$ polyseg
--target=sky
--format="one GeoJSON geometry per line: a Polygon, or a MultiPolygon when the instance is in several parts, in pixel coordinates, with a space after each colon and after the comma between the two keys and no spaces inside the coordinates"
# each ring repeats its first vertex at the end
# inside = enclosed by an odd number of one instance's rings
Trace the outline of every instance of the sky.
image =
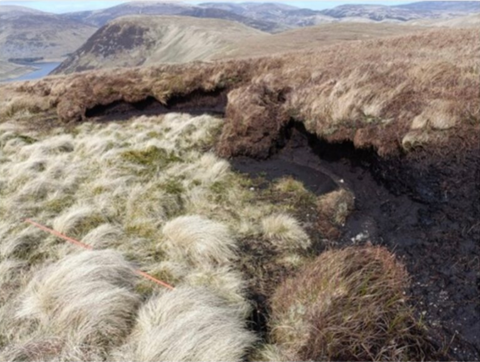
{"type": "MultiPolygon", "coordinates": [[[[48,12],[61,13],[77,11],[103,9],[127,2],[130,0],[119,1],[113,0],[109,1],[83,0],[67,0],[45,1],[31,1],[27,0],[17,1],[10,1],[0,0],[0,5],[17,5],[24,6],[48,12]]],[[[347,1],[343,0],[333,1],[305,0],[290,1],[276,0],[263,0],[259,2],[274,2],[283,3],[303,8],[308,8],[318,10],[330,8],[344,4],[370,4],[397,5],[410,3],[417,0],[403,1],[389,1],[355,0],[347,1]]],[[[216,0],[208,0],[196,1],[188,0],[186,1],[176,1],[187,3],[196,4],[204,2],[210,2],[216,0]]],[[[253,0],[221,0],[225,2],[244,2],[253,0]]]]}

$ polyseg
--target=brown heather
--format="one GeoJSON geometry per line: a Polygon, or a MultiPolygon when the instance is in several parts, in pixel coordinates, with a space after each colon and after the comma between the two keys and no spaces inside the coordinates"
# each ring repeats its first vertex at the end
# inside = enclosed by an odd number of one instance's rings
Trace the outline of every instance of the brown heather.
{"type": "Polygon", "coordinates": [[[394,256],[382,247],[365,246],[328,251],[303,268],[296,277],[286,280],[277,290],[272,299],[271,340],[276,343],[288,360],[305,361],[323,361],[336,360],[341,361],[364,360],[385,361],[424,360],[429,351],[422,326],[412,317],[412,311],[406,304],[404,293],[407,282],[407,274],[402,265],[395,260],[394,256]]]}
{"type": "Polygon", "coordinates": [[[28,121],[36,114],[35,119],[66,122],[83,121],[87,110],[97,105],[106,105],[118,100],[133,102],[152,96],[165,104],[173,96],[186,96],[197,90],[227,89],[229,93],[225,125],[218,149],[222,156],[245,155],[268,157],[280,136],[281,130],[291,118],[305,123],[307,130],[329,141],[352,140],[357,147],[374,147],[383,155],[402,149],[408,151],[418,146],[441,145],[453,137],[463,136],[461,143],[477,141],[480,124],[479,74],[480,54],[480,42],[478,30],[441,29],[376,40],[351,42],[320,48],[314,52],[302,52],[257,59],[183,65],[97,71],[48,78],[34,82],[14,83],[1,88],[0,120],[15,119],[28,121]]]}

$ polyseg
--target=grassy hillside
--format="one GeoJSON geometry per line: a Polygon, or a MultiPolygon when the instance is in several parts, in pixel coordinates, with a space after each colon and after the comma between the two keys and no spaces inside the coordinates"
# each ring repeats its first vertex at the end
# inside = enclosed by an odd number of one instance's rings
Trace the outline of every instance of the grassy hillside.
{"type": "Polygon", "coordinates": [[[258,36],[242,41],[235,45],[235,49],[229,54],[218,54],[215,59],[250,57],[263,56],[305,50],[314,50],[320,47],[345,41],[362,40],[412,33],[424,29],[412,26],[408,27],[400,25],[388,24],[347,23],[326,24],[286,31],[279,34],[271,35],[266,34],[258,36]]]}
{"type": "Polygon", "coordinates": [[[309,54],[299,53],[250,61],[235,61],[183,66],[170,66],[81,74],[4,87],[1,118],[14,116],[28,119],[31,112],[45,111],[66,122],[85,119],[87,110],[116,101],[137,102],[150,96],[165,104],[174,96],[186,96],[195,91],[210,91],[225,88],[229,93],[222,149],[225,155],[246,154],[267,156],[281,129],[292,118],[304,122],[309,131],[329,140],[353,140],[358,147],[374,146],[381,154],[414,148],[420,145],[441,143],[457,133],[456,128],[469,129],[478,126],[478,56],[475,50],[477,38],[475,30],[448,30],[442,29],[397,37],[334,45],[309,54]],[[266,132],[261,143],[254,141],[266,132]]]}
{"type": "Polygon", "coordinates": [[[31,58],[42,57],[46,59],[56,59],[61,58],[74,51],[83,44],[86,39],[94,33],[95,28],[91,26],[71,20],[67,20],[58,15],[46,13],[22,7],[6,6],[0,5],[0,59],[6,60],[10,58],[31,58]]]}
{"type": "Polygon", "coordinates": [[[418,26],[438,27],[459,28],[480,28],[480,14],[470,14],[472,15],[463,16],[450,19],[423,20],[414,21],[410,22],[411,25],[418,26]]]}
{"type": "Polygon", "coordinates": [[[238,23],[215,19],[202,19],[186,17],[132,16],[115,20],[99,30],[80,48],[68,59],[57,68],[56,73],[69,73],[81,70],[146,65],[162,63],[183,63],[198,60],[209,60],[220,52],[228,54],[235,44],[243,40],[249,39],[263,33],[238,23]]]}
{"type": "Polygon", "coordinates": [[[182,63],[198,60],[203,61],[255,57],[313,49],[345,41],[360,40],[412,33],[424,29],[423,27],[405,26],[390,24],[343,23],[322,25],[287,31],[274,35],[254,30],[236,23],[210,19],[199,19],[184,17],[160,17],[139,16],[135,17],[127,17],[114,21],[98,31],[74,54],[55,70],[55,74],[66,74],[78,71],[116,67],[144,66],[162,63],[182,63]]]}

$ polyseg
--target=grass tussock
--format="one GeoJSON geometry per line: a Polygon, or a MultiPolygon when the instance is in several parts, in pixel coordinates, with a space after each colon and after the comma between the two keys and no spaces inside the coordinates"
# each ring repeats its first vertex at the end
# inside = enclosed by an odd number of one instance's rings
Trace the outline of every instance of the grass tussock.
{"type": "Polygon", "coordinates": [[[128,334],[134,319],[140,299],[133,292],[136,279],[133,269],[120,255],[112,251],[87,251],[69,256],[39,272],[38,276],[31,281],[26,289],[17,317],[38,320],[40,329],[44,328],[58,337],[67,337],[79,344],[85,344],[99,348],[120,343],[128,334]]]}
{"type": "MultiPolygon", "coordinates": [[[[7,341],[2,352],[0,348],[0,360],[25,360],[29,361],[52,360],[103,360],[113,346],[121,344],[131,330],[140,301],[139,296],[135,294],[133,289],[136,282],[136,277],[131,266],[116,252],[106,250],[96,252],[86,251],[66,257],[58,262],[37,270],[34,277],[28,282],[25,277],[25,266],[18,266],[2,263],[4,271],[10,276],[10,284],[17,279],[11,272],[19,273],[27,284],[21,294],[2,304],[2,312],[6,312],[5,308],[12,302],[11,315],[3,315],[1,327],[2,335],[7,341]]],[[[2,294],[9,285],[2,281],[2,294]]]]}
{"type": "Polygon", "coordinates": [[[165,238],[165,248],[167,253],[172,260],[184,261],[196,265],[228,265],[235,257],[235,251],[236,245],[230,234],[228,228],[222,224],[214,222],[199,216],[183,216],[170,221],[164,226],[163,231],[165,238]]]}
{"type": "Polygon", "coordinates": [[[206,290],[187,287],[182,287],[170,292],[165,292],[153,297],[140,309],[135,328],[128,342],[115,358],[120,361],[128,360],[149,362],[160,361],[242,361],[255,339],[252,333],[246,330],[244,320],[220,298],[206,290]]]}
{"type": "MultiPolygon", "coordinates": [[[[157,284],[136,277],[131,268],[140,269],[180,289],[186,288],[208,294],[223,305],[217,312],[228,313],[226,324],[242,334],[241,347],[219,351],[219,355],[241,360],[251,340],[250,334],[244,331],[245,322],[253,310],[249,296],[252,276],[263,284],[270,285],[270,274],[261,272],[262,263],[251,264],[247,275],[243,266],[246,260],[244,239],[255,241],[266,253],[272,246],[262,236],[262,219],[267,215],[281,215],[295,211],[289,201],[266,197],[251,189],[251,180],[232,171],[228,162],[211,153],[222,120],[209,116],[194,117],[178,114],[171,114],[163,117],[143,117],[120,124],[81,123],[77,127],[32,131],[16,123],[0,123],[0,360],[110,361],[114,359],[113,352],[133,343],[132,326],[138,325],[137,311],[160,290],[157,284]],[[24,222],[27,217],[90,245],[98,251],[85,252],[24,222]]],[[[288,236],[288,245],[302,245],[306,239],[298,224],[288,217],[289,227],[296,225],[288,236]]],[[[297,258],[297,249],[282,248],[281,258],[297,258]]],[[[283,268],[283,260],[272,258],[269,268],[283,268]]],[[[210,338],[201,348],[215,350],[216,346],[210,338]]],[[[166,355],[175,356],[181,346],[177,344],[166,355]]],[[[222,327],[203,319],[200,326],[211,324],[223,331],[222,327]]],[[[180,295],[191,297],[194,291],[180,295]]]]}
{"type": "Polygon", "coordinates": [[[296,277],[286,280],[278,289],[272,299],[271,337],[281,348],[282,352],[291,360],[360,360],[379,360],[390,361],[421,360],[425,358],[425,343],[422,326],[415,321],[411,308],[407,305],[404,292],[408,282],[404,267],[385,249],[380,247],[367,246],[328,251],[322,254],[299,272],[296,277]]]}
{"type": "Polygon", "coordinates": [[[262,226],[264,237],[272,243],[274,247],[280,250],[290,250],[307,249],[311,243],[309,237],[300,225],[296,219],[284,214],[266,216],[262,221],[262,226]]]}

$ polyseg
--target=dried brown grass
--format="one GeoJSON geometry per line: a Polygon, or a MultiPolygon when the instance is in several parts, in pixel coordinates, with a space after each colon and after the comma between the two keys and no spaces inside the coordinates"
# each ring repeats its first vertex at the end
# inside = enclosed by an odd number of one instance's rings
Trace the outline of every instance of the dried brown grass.
{"type": "Polygon", "coordinates": [[[335,360],[345,361],[352,360],[381,360],[385,361],[424,360],[428,351],[422,327],[414,318],[403,293],[408,284],[406,271],[390,252],[381,247],[365,246],[325,252],[299,272],[296,277],[286,280],[278,289],[272,299],[271,337],[281,348],[282,353],[290,360],[304,361],[335,360]]]}
{"type": "Polygon", "coordinates": [[[405,26],[401,24],[383,23],[365,23],[341,22],[339,23],[330,23],[304,27],[286,31],[275,34],[262,34],[246,39],[242,39],[235,45],[230,53],[224,52],[215,55],[213,59],[233,59],[257,57],[275,54],[282,54],[301,51],[318,49],[320,47],[335,44],[346,41],[370,40],[375,38],[406,34],[426,30],[419,26],[405,26]]]}
{"type": "Polygon", "coordinates": [[[3,98],[1,102],[0,121],[9,119],[32,120],[34,111],[41,108],[43,114],[55,110],[61,122],[70,122],[85,119],[86,110],[100,104],[104,105],[119,100],[134,102],[152,96],[164,103],[174,96],[191,94],[195,90],[210,90],[222,88],[229,91],[225,125],[218,149],[223,156],[244,155],[268,157],[281,137],[281,130],[291,118],[304,122],[306,129],[329,141],[352,140],[357,147],[373,146],[382,154],[389,154],[401,149],[409,150],[419,146],[438,145],[461,131],[469,137],[477,139],[480,125],[479,78],[479,36],[477,30],[455,29],[438,29],[402,36],[340,44],[322,48],[319,52],[305,52],[252,60],[240,60],[208,64],[196,63],[180,66],[168,66],[88,72],[62,77],[53,77],[34,82],[17,83],[2,87],[3,98]],[[14,106],[20,102],[27,108],[14,106]],[[29,98],[28,105],[21,100],[29,98]]]}

